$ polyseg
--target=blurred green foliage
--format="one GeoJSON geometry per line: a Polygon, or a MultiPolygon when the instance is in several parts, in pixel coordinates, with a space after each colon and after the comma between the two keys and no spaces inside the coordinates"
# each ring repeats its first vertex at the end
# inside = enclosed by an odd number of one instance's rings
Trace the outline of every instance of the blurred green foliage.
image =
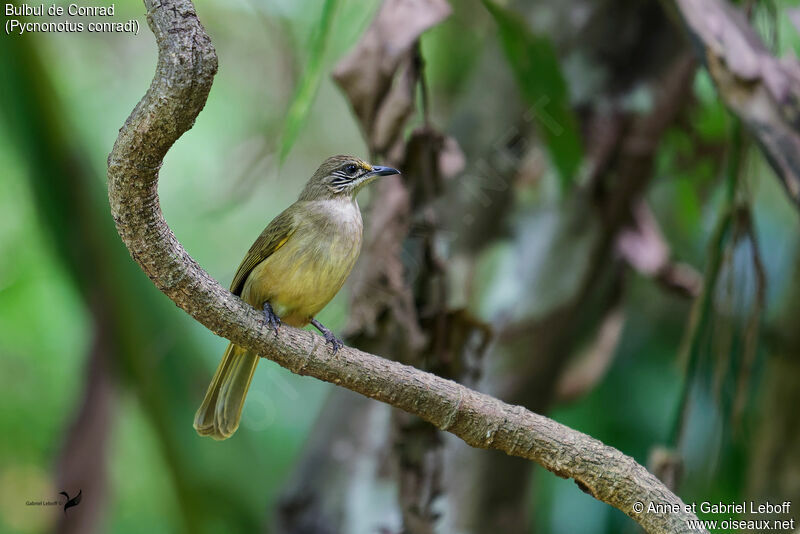
{"type": "Polygon", "coordinates": [[[309,51],[307,62],[302,76],[288,109],[279,149],[279,157],[282,162],[288,154],[306,120],[321,80],[325,73],[323,69],[323,59],[335,12],[339,0],[325,0],[320,17],[319,24],[312,35],[310,43],[308,47],[309,51]]]}
{"type": "Polygon", "coordinates": [[[526,113],[539,127],[538,133],[543,138],[559,176],[562,190],[566,191],[575,180],[582,161],[582,149],[578,127],[570,105],[568,89],[554,47],[548,37],[535,34],[529,29],[520,15],[499,5],[491,0],[482,0],[498,25],[499,38],[506,56],[515,75],[520,92],[529,108],[526,113]]]}

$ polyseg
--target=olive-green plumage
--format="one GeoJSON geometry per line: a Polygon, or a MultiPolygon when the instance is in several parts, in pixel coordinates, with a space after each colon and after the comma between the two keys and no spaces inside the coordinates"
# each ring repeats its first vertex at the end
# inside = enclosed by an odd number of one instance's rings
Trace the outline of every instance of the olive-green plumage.
{"type": "MultiPolygon", "coordinates": [[[[258,309],[264,308],[269,323],[277,317],[283,323],[298,327],[306,326],[314,317],[339,291],[350,272],[360,252],[362,233],[362,220],[356,197],[360,189],[380,176],[399,173],[395,169],[371,165],[353,156],[334,156],[326,160],[311,177],[297,201],[271,221],[251,247],[235,274],[230,290],[258,309]]],[[[258,361],[258,356],[230,343],[195,416],[194,426],[199,434],[221,439],[229,438],[238,428],[244,401],[258,361]]],[[[327,329],[316,323],[336,351],[339,343],[327,329]]]]}

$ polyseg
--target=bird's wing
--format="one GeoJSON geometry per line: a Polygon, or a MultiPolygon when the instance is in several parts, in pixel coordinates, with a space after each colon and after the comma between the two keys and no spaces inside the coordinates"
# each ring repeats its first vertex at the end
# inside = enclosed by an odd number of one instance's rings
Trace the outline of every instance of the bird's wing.
{"type": "Polygon", "coordinates": [[[253,269],[285,244],[296,230],[296,225],[293,210],[287,209],[270,222],[253,244],[237,270],[230,287],[230,291],[236,295],[240,295],[247,277],[253,269]]]}

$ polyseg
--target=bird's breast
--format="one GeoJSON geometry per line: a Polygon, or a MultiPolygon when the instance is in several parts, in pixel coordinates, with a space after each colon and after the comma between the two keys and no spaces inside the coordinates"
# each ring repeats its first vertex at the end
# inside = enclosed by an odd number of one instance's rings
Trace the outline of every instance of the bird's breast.
{"type": "Polygon", "coordinates": [[[357,204],[349,201],[325,200],[308,202],[302,211],[302,220],[298,221],[296,229],[285,245],[255,267],[246,281],[242,297],[256,307],[268,300],[277,314],[288,324],[299,326],[306,324],[330,301],[341,288],[354,265],[360,251],[362,235],[362,220],[357,204]]]}

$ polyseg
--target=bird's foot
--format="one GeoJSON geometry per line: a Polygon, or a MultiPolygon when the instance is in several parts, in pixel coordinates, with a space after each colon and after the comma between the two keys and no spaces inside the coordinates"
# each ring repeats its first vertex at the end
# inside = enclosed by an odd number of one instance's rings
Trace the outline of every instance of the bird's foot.
{"type": "Polygon", "coordinates": [[[330,330],[315,319],[311,319],[311,324],[315,327],[321,332],[325,339],[327,344],[331,344],[333,354],[336,354],[340,348],[344,346],[344,343],[338,338],[330,330]]]}
{"type": "Polygon", "coordinates": [[[337,337],[330,331],[323,334],[325,338],[327,345],[328,343],[331,345],[332,353],[336,354],[340,348],[344,346],[344,342],[337,337]]]}
{"type": "Polygon", "coordinates": [[[281,326],[281,322],[279,317],[275,314],[270,303],[269,302],[265,302],[263,307],[265,319],[267,325],[275,334],[277,336],[279,327],[281,326]]]}

